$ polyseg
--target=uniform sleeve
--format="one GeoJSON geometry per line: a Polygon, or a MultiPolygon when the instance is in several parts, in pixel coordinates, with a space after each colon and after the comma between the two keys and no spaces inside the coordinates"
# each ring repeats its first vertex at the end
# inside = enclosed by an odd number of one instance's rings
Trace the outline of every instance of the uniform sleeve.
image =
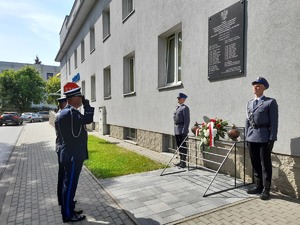
{"type": "Polygon", "coordinates": [[[183,112],[184,121],[184,125],[182,133],[184,134],[188,134],[189,132],[190,116],[190,112],[188,107],[187,106],[183,112]]]}
{"type": "Polygon", "coordinates": [[[246,139],[247,135],[247,132],[250,125],[249,120],[249,116],[248,107],[249,101],[246,105],[246,114],[245,129],[245,135],[244,135],[246,139]]]}
{"type": "Polygon", "coordinates": [[[277,140],[278,124],[278,105],[275,99],[273,99],[270,104],[269,112],[270,124],[270,140],[275,141],[277,140]]]}
{"type": "Polygon", "coordinates": [[[82,123],[85,124],[89,124],[93,122],[94,111],[94,107],[92,107],[89,105],[85,106],[84,107],[84,114],[82,118],[82,123]]]}

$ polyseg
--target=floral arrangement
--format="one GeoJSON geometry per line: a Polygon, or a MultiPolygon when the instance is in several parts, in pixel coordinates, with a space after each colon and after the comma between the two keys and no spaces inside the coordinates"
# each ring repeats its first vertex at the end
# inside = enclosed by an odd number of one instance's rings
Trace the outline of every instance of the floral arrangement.
{"type": "Polygon", "coordinates": [[[210,121],[206,123],[204,121],[201,125],[196,122],[195,126],[198,127],[195,131],[195,134],[197,138],[201,140],[201,141],[200,145],[204,144],[204,145],[212,147],[214,146],[214,140],[219,140],[220,137],[224,138],[226,133],[226,129],[224,127],[228,125],[228,122],[221,119],[216,118],[214,119],[210,119],[210,121]]]}

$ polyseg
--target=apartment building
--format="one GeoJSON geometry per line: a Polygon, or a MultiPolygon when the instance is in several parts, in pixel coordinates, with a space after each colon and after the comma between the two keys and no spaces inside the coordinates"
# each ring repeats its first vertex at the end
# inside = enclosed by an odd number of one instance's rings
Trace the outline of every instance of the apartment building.
{"type": "Polygon", "coordinates": [[[55,60],[61,64],[61,77],[62,85],[72,81],[78,84],[95,109],[95,122],[91,128],[103,134],[108,134],[115,138],[124,139],[157,152],[165,152],[174,147],[173,124],[173,112],[177,104],[176,97],[180,91],[188,95],[186,103],[191,111],[191,128],[194,122],[203,122],[203,116],[221,118],[243,128],[246,118],[246,104],[253,96],[251,82],[259,76],[265,77],[271,85],[264,95],[277,99],[279,107],[279,126],[278,139],[273,150],[274,184],[279,191],[294,196],[299,196],[300,178],[300,138],[299,117],[296,112],[300,109],[299,95],[300,91],[299,79],[300,63],[299,35],[300,2],[289,0],[278,1],[268,0],[259,1],[211,0],[76,0],[69,14],[63,22],[60,34],[60,47],[55,60]],[[223,60],[226,68],[218,67],[223,60]],[[219,47],[225,45],[224,50],[219,47]]]}

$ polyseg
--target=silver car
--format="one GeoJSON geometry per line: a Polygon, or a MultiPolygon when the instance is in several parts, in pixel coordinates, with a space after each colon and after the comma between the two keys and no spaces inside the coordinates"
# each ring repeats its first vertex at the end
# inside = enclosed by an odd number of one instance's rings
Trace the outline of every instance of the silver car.
{"type": "Polygon", "coordinates": [[[29,112],[26,112],[22,113],[21,118],[24,120],[22,121],[32,122],[30,123],[35,122],[42,122],[43,120],[42,116],[41,116],[36,113],[29,112]]]}

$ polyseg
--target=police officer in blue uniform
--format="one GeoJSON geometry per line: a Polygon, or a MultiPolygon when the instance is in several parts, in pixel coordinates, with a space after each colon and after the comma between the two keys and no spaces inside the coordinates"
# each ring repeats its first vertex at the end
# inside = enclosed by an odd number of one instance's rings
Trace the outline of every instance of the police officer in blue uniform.
{"type": "Polygon", "coordinates": [[[174,130],[176,141],[177,146],[179,149],[179,153],[180,159],[179,163],[175,164],[175,166],[178,166],[185,169],[186,165],[187,147],[185,140],[187,136],[189,131],[190,115],[189,107],[184,104],[186,99],[188,96],[183,93],[179,93],[178,97],[177,95],[178,103],[179,104],[176,108],[173,115],[174,123],[174,130]]]}
{"type": "Polygon", "coordinates": [[[245,129],[245,136],[248,146],[252,165],[254,172],[255,186],[247,191],[248,194],[261,194],[260,197],[262,200],[266,200],[270,198],[270,190],[272,175],[272,170],[271,153],[274,143],[277,139],[278,123],[278,106],[275,99],[264,96],[264,91],[269,88],[269,83],[264,77],[259,77],[254,81],[252,82],[255,98],[251,100],[247,103],[247,117],[245,129]]]}
{"type": "Polygon", "coordinates": [[[79,87],[64,93],[66,96],[68,104],[60,113],[57,120],[57,126],[62,143],[60,157],[60,161],[63,165],[65,174],[63,183],[62,204],[62,212],[63,222],[75,222],[83,220],[87,217],[83,215],[79,215],[74,212],[74,198],[76,191],[79,177],[83,164],[84,160],[88,159],[87,142],[88,137],[85,125],[93,122],[94,108],[90,106],[89,101],[85,99],[80,92],[81,88],[79,87]],[[77,109],[83,104],[84,110],[84,116],[77,109]]]}
{"type": "Polygon", "coordinates": [[[61,96],[63,97],[57,99],[58,103],[58,107],[59,109],[55,117],[55,122],[56,140],[56,152],[58,156],[58,167],[59,165],[58,174],[57,193],[58,200],[58,204],[61,205],[62,205],[62,191],[64,174],[63,165],[60,161],[60,155],[62,143],[61,136],[59,136],[58,126],[57,121],[59,115],[61,111],[67,104],[67,100],[65,96],[61,96]]]}

